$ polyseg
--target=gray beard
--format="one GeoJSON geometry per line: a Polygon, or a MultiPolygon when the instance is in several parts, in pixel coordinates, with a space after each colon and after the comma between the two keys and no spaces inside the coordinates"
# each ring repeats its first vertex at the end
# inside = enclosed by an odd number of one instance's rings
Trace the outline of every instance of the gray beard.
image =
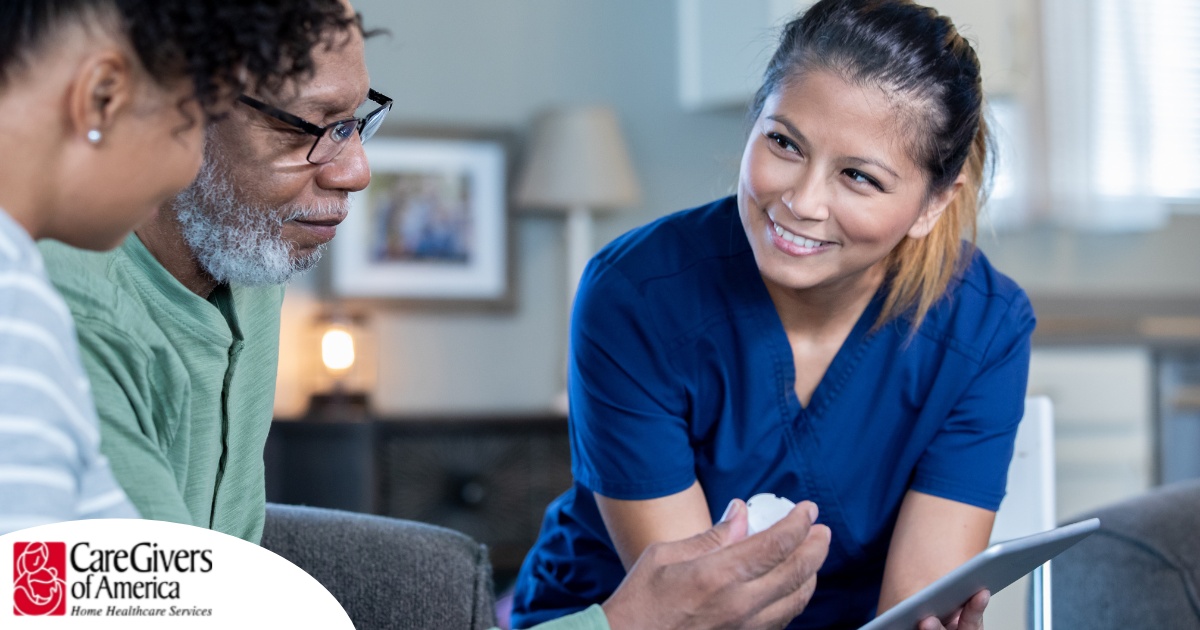
{"type": "Polygon", "coordinates": [[[210,153],[206,158],[196,180],[174,199],[174,208],[185,240],[202,269],[219,283],[253,286],[285,284],[297,273],[311,269],[320,259],[325,248],[324,244],[308,255],[292,258],[291,248],[282,235],[283,224],[290,220],[331,214],[344,208],[349,202],[348,198],[307,207],[294,204],[278,207],[243,202],[238,197],[226,171],[210,153]]]}

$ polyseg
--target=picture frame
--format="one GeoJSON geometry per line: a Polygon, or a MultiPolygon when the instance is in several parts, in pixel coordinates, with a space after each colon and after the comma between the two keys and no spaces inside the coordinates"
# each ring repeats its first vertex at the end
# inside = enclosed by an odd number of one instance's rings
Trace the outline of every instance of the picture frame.
{"type": "Polygon", "coordinates": [[[332,244],[329,286],[332,294],[342,300],[381,299],[421,305],[504,305],[509,301],[511,289],[507,192],[508,168],[505,142],[492,138],[410,136],[375,137],[363,146],[373,173],[370,187],[352,196],[351,209],[332,244]]]}

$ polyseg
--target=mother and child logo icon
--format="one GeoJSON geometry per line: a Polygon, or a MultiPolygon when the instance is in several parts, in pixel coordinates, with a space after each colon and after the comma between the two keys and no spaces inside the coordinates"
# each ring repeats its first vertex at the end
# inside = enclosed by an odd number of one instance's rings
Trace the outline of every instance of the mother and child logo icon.
{"type": "Polygon", "coordinates": [[[14,616],[60,616],[66,613],[66,544],[61,542],[15,542],[13,549],[14,586],[13,593],[14,616]]]}

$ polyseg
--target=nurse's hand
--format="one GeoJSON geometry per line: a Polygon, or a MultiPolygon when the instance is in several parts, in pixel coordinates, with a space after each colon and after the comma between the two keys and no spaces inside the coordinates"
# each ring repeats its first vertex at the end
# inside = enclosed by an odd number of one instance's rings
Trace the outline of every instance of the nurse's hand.
{"type": "Polygon", "coordinates": [[[990,598],[990,593],[986,590],[978,593],[974,596],[960,609],[952,617],[947,625],[943,626],[937,617],[928,617],[918,625],[919,630],[983,630],[983,615],[990,598]]]}
{"type": "Polygon", "coordinates": [[[805,608],[816,586],[816,573],[827,556],[831,533],[827,526],[813,524],[818,512],[814,503],[802,502],[777,524],[753,537],[747,537],[747,508],[740,500],[735,501],[724,521],[709,530],[691,538],[675,542],[654,544],[647,548],[603,607],[612,630],[635,628],[781,628],[805,608]]]}

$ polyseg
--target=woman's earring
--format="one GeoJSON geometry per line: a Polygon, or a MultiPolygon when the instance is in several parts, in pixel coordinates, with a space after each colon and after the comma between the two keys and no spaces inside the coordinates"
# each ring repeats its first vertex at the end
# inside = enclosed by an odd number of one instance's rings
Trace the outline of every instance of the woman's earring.
{"type": "Polygon", "coordinates": [[[101,132],[97,129],[93,129],[88,131],[86,137],[89,142],[94,145],[99,144],[102,138],[101,132]]]}

